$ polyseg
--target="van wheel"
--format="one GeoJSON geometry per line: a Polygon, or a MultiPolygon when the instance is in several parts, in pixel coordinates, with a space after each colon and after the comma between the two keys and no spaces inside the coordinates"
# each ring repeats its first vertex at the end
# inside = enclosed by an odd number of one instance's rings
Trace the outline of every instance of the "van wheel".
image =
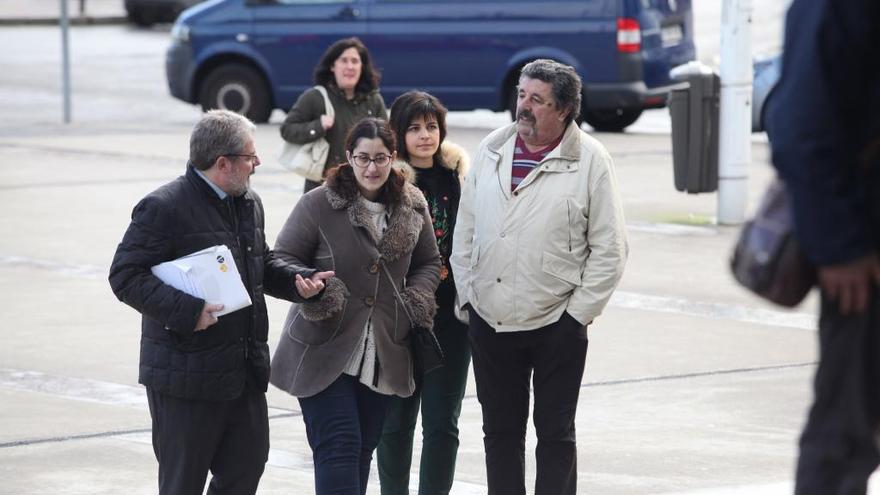
{"type": "Polygon", "coordinates": [[[258,123],[264,123],[268,121],[272,108],[269,97],[269,90],[263,78],[256,70],[241,64],[230,64],[218,68],[209,73],[202,83],[199,97],[199,101],[204,111],[215,109],[227,109],[243,115],[258,123]]]}
{"type": "Polygon", "coordinates": [[[597,131],[602,132],[621,132],[627,127],[635,122],[642,113],[642,109],[625,109],[621,108],[615,109],[590,110],[585,108],[583,112],[584,121],[597,131]]]}

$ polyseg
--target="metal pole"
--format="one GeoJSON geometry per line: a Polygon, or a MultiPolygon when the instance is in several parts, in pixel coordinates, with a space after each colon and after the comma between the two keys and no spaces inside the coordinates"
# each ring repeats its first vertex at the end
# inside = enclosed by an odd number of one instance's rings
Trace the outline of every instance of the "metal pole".
{"type": "Polygon", "coordinates": [[[720,107],[718,224],[735,225],[744,222],[748,181],[748,167],[751,162],[751,105],[752,81],[751,44],[751,21],[752,5],[751,0],[724,0],[722,11],[720,55],[721,59],[720,73],[721,83],[720,107]]]}
{"type": "Polygon", "coordinates": [[[69,24],[67,0],[60,0],[61,12],[60,22],[62,41],[62,80],[63,102],[63,123],[71,123],[71,101],[70,78],[69,47],[68,38],[69,24]]]}

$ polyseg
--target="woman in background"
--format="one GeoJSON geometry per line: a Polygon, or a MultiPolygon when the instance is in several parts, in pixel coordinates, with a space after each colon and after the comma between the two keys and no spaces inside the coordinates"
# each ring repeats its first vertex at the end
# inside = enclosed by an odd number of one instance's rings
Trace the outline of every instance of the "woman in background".
{"type": "Polygon", "coordinates": [[[468,164],[468,157],[460,147],[444,141],[446,136],[446,109],[435,96],[419,91],[409,91],[396,99],[391,108],[391,124],[397,136],[397,151],[400,161],[395,166],[406,172],[424,194],[429,206],[435,239],[441,258],[440,284],[435,297],[438,310],[433,323],[434,331],[446,356],[446,365],[423,376],[416,376],[416,391],[410,398],[392,398],[386,417],[383,433],[378,450],[378,463],[382,495],[408,495],[414,433],[421,402],[423,442],[419,473],[419,495],[448,494],[452,485],[459,442],[457,425],[466,384],[470,359],[468,326],[457,319],[455,286],[448,262],[460,195],[460,185],[468,164]]]}
{"type": "MultiPolygon", "coordinates": [[[[328,117],[323,97],[317,89],[311,88],[303,92],[289,112],[280,129],[282,138],[290,143],[302,145],[323,137],[330,143],[327,161],[324,165],[324,171],[345,161],[344,142],[349,130],[364,117],[388,118],[384,103],[378,89],[380,76],[373,66],[368,50],[358,38],[353,37],[337,41],[326,50],[314,72],[314,83],[326,89],[335,114],[328,117]]],[[[316,187],[321,183],[306,179],[304,193],[316,187]]]]}

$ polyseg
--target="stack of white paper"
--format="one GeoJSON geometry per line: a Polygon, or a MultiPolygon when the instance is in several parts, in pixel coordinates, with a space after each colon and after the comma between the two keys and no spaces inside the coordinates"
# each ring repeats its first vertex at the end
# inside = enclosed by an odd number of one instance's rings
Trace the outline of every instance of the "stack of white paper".
{"type": "Polygon", "coordinates": [[[218,317],[238,310],[252,304],[250,297],[242,282],[232,254],[226,245],[218,245],[151,267],[151,272],[165,283],[188,294],[203,299],[210,304],[224,304],[222,311],[213,314],[218,317]]]}

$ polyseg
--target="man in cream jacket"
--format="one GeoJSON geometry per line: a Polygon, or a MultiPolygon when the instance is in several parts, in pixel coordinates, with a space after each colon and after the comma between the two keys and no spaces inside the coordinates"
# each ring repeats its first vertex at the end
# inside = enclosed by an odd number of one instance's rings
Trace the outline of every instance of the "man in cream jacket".
{"type": "Polygon", "coordinates": [[[535,60],[524,67],[519,78],[516,122],[493,132],[480,145],[462,192],[451,261],[461,306],[469,312],[469,327],[478,397],[482,407],[489,495],[524,495],[525,435],[529,412],[530,379],[535,397],[534,420],[538,442],[535,495],[576,494],[576,451],[574,422],[587,349],[587,326],[601,314],[622,274],[628,252],[624,219],[611,158],[603,146],[575,124],[581,107],[581,80],[573,68],[550,60],[535,60]]]}

